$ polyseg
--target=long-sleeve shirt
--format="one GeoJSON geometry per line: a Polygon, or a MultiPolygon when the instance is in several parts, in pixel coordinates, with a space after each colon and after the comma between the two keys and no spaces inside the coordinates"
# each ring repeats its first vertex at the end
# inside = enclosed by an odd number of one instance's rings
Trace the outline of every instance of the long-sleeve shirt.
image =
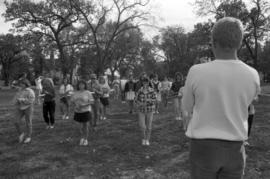
{"type": "Polygon", "coordinates": [[[138,92],[135,100],[138,105],[138,107],[139,111],[143,113],[152,112],[155,110],[155,106],[156,98],[157,100],[156,94],[153,88],[148,87],[148,89],[146,90],[143,89],[143,86],[138,92]]]}
{"type": "Polygon", "coordinates": [[[191,138],[204,139],[218,139],[234,141],[242,141],[247,139],[248,123],[247,124],[248,114],[248,107],[259,93],[260,91],[260,82],[258,72],[254,69],[239,60],[215,60],[211,62],[193,66],[189,71],[183,92],[182,107],[184,112],[193,113],[187,128],[186,135],[191,138]]]}
{"type": "Polygon", "coordinates": [[[13,102],[16,106],[17,107],[21,110],[24,110],[32,106],[33,106],[35,99],[35,95],[34,91],[30,88],[24,88],[26,89],[22,89],[17,92],[14,98],[13,102]]]}

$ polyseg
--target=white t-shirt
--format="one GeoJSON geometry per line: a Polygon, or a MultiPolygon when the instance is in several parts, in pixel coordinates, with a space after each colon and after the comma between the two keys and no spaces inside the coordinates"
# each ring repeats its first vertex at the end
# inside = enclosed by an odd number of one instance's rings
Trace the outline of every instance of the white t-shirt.
{"type": "Polygon", "coordinates": [[[59,92],[59,94],[65,94],[66,92],[70,93],[67,95],[71,95],[72,94],[74,89],[73,89],[72,85],[68,84],[65,86],[63,83],[60,87],[59,92]]]}
{"type": "Polygon", "coordinates": [[[235,141],[242,141],[247,139],[247,133],[248,125],[247,121],[248,117],[248,107],[260,92],[260,82],[258,73],[256,70],[239,60],[214,60],[214,61],[207,63],[195,65],[190,69],[188,74],[183,92],[182,107],[184,112],[194,113],[193,114],[187,128],[186,135],[191,138],[204,139],[219,139],[235,141]]]}
{"type": "Polygon", "coordinates": [[[76,108],[75,106],[75,112],[80,113],[91,111],[90,112],[92,111],[91,105],[86,105],[87,104],[91,103],[95,100],[94,99],[91,93],[87,90],[83,91],[76,91],[72,97],[71,100],[71,102],[75,104],[76,108]],[[80,107],[82,106],[78,107],[80,105],[84,105],[86,106],[80,107]]]}
{"type": "Polygon", "coordinates": [[[38,90],[42,90],[42,82],[41,84],[42,80],[41,78],[37,78],[35,81],[36,85],[36,87],[38,90]]]}

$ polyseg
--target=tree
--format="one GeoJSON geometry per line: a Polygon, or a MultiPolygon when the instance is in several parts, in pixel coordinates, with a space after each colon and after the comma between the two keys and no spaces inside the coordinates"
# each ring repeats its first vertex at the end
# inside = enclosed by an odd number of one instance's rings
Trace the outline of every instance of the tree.
{"type": "Polygon", "coordinates": [[[166,76],[174,76],[174,74],[178,71],[185,73],[188,69],[190,65],[191,61],[189,55],[190,50],[190,46],[189,37],[187,33],[185,33],[184,28],[180,26],[172,26],[163,29],[162,28],[160,37],[156,37],[155,41],[157,41],[155,43],[158,47],[162,51],[164,55],[164,59],[166,63],[165,67],[167,70],[166,76]]]}
{"type": "Polygon", "coordinates": [[[148,12],[141,10],[144,7],[149,3],[149,0],[144,1],[142,0],[132,0],[128,1],[124,0],[113,0],[109,2],[104,3],[94,4],[93,5],[94,1],[90,1],[80,0],[76,1],[68,0],[80,15],[81,14],[90,32],[91,39],[89,46],[94,45],[94,50],[97,61],[97,66],[96,73],[103,74],[105,70],[111,63],[112,50],[116,39],[122,34],[131,29],[135,29],[139,27],[147,18],[148,12]]]}
{"type": "Polygon", "coordinates": [[[245,3],[241,0],[235,0],[231,1],[225,0],[213,0],[209,1],[203,0],[196,0],[195,5],[196,10],[197,8],[197,14],[201,16],[204,15],[214,15],[216,19],[219,19],[226,16],[230,16],[235,17],[240,19],[246,27],[246,33],[243,41],[245,46],[251,57],[253,62],[253,65],[256,69],[258,66],[258,57],[259,45],[260,41],[264,39],[265,36],[269,30],[267,27],[267,23],[269,20],[269,14],[267,14],[267,8],[269,8],[269,2],[264,0],[251,0],[252,7],[251,10],[248,10],[245,3]]]}
{"type": "Polygon", "coordinates": [[[11,34],[7,34],[5,35],[1,35],[0,38],[0,62],[2,66],[2,75],[6,86],[8,86],[10,81],[11,73],[12,68],[14,67],[13,65],[21,60],[22,60],[25,58],[26,54],[21,52],[25,51],[24,50],[24,38],[21,36],[14,36],[11,34]]]}
{"type": "Polygon", "coordinates": [[[65,40],[62,35],[63,31],[67,28],[71,27],[73,24],[79,20],[79,15],[74,10],[68,1],[64,0],[47,0],[43,1],[35,2],[28,0],[15,0],[11,2],[5,1],[5,4],[7,8],[4,16],[6,19],[6,21],[16,21],[13,26],[20,32],[31,32],[43,35],[47,38],[48,42],[54,43],[57,47],[59,52],[59,58],[61,62],[63,75],[67,75],[68,67],[66,64],[65,47],[69,45],[65,40]]]}
{"type": "MultiPolygon", "coordinates": [[[[260,71],[262,71],[264,75],[265,78],[267,75],[268,74],[270,74],[270,41],[267,41],[265,44],[265,45],[260,55],[261,62],[260,60],[259,67],[260,71]]],[[[266,81],[265,79],[263,80],[266,81]]]]}

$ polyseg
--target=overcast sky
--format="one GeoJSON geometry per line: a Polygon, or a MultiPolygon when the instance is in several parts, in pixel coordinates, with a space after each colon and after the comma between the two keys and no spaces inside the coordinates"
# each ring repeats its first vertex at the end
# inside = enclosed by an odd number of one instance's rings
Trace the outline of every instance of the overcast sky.
{"type": "MultiPolygon", "coordinates": [[[[151,6],[153,10],[153,14],[156,18],[156,22],[158,27],[164,27],[170,25],[181,25],[188,31],[192,30],[194,25],[198,22],[201,22],[207,20],[205,19],[199,18],[195,16],[194,10],[191,4],[195,0],[151,0],[151,6]]],[[[0,20],[0,33],[7,33],[9,28],[11,27],[11,23],[8,23],[4,22],[4,19],[1,15],[0,20]]],[[[149,37],[158,32],[158,30],[152,30],[148,29],[146,30],[145,31],[145,35],[149,37]]],[[[5,7],[3,3],[3,0],[0,0],[0,14],[4,13],[5,11],[5,7]]]]}

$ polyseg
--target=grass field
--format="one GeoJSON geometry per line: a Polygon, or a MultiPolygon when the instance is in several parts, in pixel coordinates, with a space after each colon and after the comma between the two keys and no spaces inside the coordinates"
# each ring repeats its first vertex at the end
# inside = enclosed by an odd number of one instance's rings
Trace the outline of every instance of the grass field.
{"type": "MultiPolygon", "coordinates": [[[[33,125],[33,138],[30,145],[18,144],[17,137],[15,130],[10,119],[7,115],[7,104],[14,93],[10,91],[0,91],[0,178],[23,178],[27,179],[32,178],[74,178],[78,179],[91,178],[120,178],[124,179],[139,178],[178,178],[182,179],[189,178],[188,153],[188,140],[185,136],[179,122],[175,120],[173,116],[172,107],[168,109],[162,109],[158,116],[154,116],[152,140],[150,148],[141,146],[140,132],[138,126],[137,118],[136,114],[131,115],[127,113],[127,105],[120,102],[112,102],[109,119],[105,121],[100,121],[97,132],[91,132],[89,137],[90,145],[86,147],[78,146],[79,138],[79,127],[77,123],[72,120],[60,120],[59,113],[56,113],[56,122],[55,129],[49,130],[45,130],[45,124],[41,115],[41,106],[36,106],[34,114],[33,125]]],[[[247,147],[247,167],[245,177],[247,179],[270,179],[270,97],[267,98],[261,98],[259,103],[255,106],[257,110],[251,136],[249,141],[251,145],[247,147]]]]}

